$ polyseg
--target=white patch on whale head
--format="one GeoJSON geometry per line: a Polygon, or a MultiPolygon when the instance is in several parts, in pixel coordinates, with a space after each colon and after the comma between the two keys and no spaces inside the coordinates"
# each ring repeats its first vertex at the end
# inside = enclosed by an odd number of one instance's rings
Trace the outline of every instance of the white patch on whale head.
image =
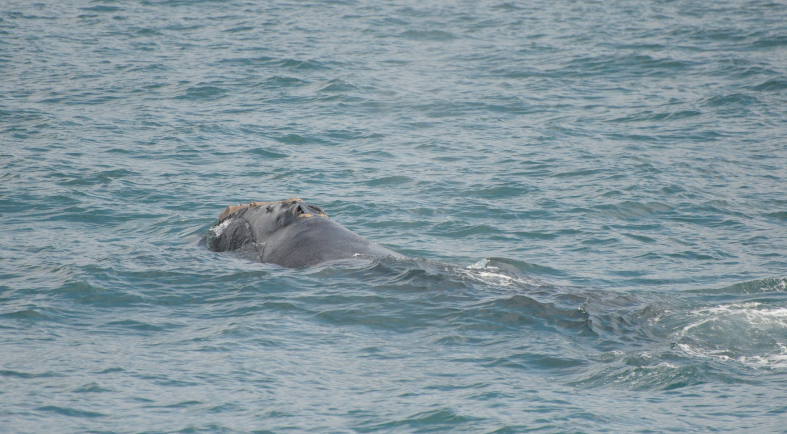
{"type": "Polygon", "coordinates": [[[223,231],[234,219],[228,219],[217,225],[209,229],[210,232],[216,237],[220,236],[223,231]]]}

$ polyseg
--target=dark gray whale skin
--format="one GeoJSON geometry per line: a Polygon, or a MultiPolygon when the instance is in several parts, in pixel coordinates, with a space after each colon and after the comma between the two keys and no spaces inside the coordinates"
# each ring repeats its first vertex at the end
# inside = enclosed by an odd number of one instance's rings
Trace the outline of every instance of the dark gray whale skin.
{"type": "Polygon", "coordinates": [[[254,250],[256,259],[264,263],[271,263],[290,268],[308,267],[328,261],[351,258],[361,255],[382,257],[387,256],[403,257],[397,253],[372,242],[356,234],[330,219],[319,207],[307,204],[298,198],[272,202],[252,202],[248,204],[228,207],[221,215],[217,224],[211,228],[205,239],[210,250],[220,252],[243,250],[254,250]]]}

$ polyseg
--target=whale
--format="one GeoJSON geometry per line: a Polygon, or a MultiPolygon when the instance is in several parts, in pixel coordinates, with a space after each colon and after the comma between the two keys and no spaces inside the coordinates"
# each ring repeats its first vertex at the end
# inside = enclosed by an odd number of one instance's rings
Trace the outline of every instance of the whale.
{"type": "Polygon", "coordinates": [[[391,256],[401,258],[405,257],[377,244],[353,232],[331,219],[320,207],[308,204],[298,197],[283,200],[268,202],[251,202],[227,207],[220,215],[217,222],[208,230],[204,240],[210,250],[216,252],[226,252],[235,251],[242,252],[259,262],[276,264],[283,267],[292,268],[308,267],[335,260],[363,257],[384,257],[391,256]]]}

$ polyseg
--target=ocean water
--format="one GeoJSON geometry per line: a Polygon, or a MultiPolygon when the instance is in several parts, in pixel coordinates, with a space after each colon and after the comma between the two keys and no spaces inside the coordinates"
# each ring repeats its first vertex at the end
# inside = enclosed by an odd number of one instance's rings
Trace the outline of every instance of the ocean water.
{"type": "Polygon", "coordinates": [[[0,1],[0,433],[134,433],[461,432],[476,433],[787,432],[787,4],[776,1],[281,1],[0,1]],[[407,256],[288,269],[209,251],[198,242],[228,204],[301,197],[356,233],[407,256]]]}

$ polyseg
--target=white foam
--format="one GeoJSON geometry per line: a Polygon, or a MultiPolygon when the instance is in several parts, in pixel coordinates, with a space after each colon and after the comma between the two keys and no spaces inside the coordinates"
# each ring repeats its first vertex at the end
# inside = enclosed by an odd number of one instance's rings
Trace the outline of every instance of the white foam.
{"type": "Polygon", "coordinates": [[[787,308],[758,308],[762,304],[757,302],[750,302],[726,305],[721,305],[709,308],[698,309],[691,312],[692,315],[701,316],[706,316],[707,318],[695,324],[684,327],[684,331],[710,321],[714,321],[718,319],[739,317],[744,318],[746,322],[750,325],[758,327],[770,327],[787,328],[787,308]]]}
{"type": "Polygon", "coordinates": [[[483,259],[473,264],[466,267],[466,268],[471,269],[490,269],[499,270],[499,268],[491,266],[490,268],[489,263],[490,261],[487,259],[483,259]]]}
{"type": "Polygon", "coordinates": [[[708,339],[707,334],[717,335],[710,340],[716,340],[727,333],[731,342],[726,345],[722,342],[708,343],[709,348],[685,342],[677,344],[678,349],[691,356],[709,358],[724,362],[734,361],[755,368],[787,368],[787,347],[778,341],[775,347],[753,349],[746,349],[746,336],[750,333],[784,336],[787,325],[787,308],[764,308],[760,302],[749,302],[721,305],[693,310],[690,314],[698,319],[683,327],[677,334],[678,339],[688,338],[692,341],[702,341],[708,339]],[[751,355],[741,354],[759,352],[751,355]],[[709,326],[700,329],[704,324],[709,326]],[[726,346],[735,349],[730,350],[726,346]]]}
{"type": "Polygon", "coordinates": [[[475,263],[466,267],[461,272],[465,275],[473,279],[495,286],[509,286],[518,284],[529,285],[541,285],[542,283],[536,279],[524,276],[513,276],[502,273],[499,267],[492,266],[489,259],[483,259],[475,263]]]}
{"type": "Polygon", "coordinates": [[[787,353],[782,352],[781,354],[776,354],[761,356],[742,356],[738,358],[739,362],[746,365],[757,368],[767,368],[774,369],[787,368],[787,353]]]}

